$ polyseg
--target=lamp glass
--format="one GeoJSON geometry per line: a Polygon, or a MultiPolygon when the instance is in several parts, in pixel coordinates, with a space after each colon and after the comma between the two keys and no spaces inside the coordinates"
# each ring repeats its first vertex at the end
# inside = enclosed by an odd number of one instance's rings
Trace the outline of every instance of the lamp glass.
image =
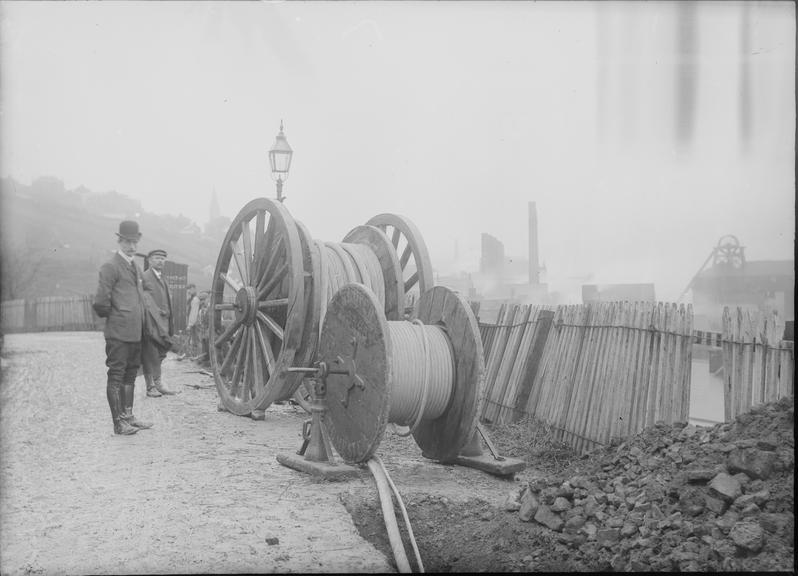
{"type": "Polygon", "coordinates": [[[286,178],[289,170],[293,152],[285,137],[281,124],[280,130],[273,146],[269,153],[270,164],[273,175],[282,179],[286,178]]]}

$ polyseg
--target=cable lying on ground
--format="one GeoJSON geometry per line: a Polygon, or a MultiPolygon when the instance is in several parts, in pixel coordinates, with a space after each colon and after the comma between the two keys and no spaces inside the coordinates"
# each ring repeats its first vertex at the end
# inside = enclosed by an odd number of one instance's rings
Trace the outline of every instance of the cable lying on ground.
{"type": "Polygon", "coordinates": [[[382,462],[376,455],[367,462],[370,471],[374,477],[377,487],[386,528],[399,573],[413,573],[406,554],[397,523],[392,501],[390,488],[394,493],[399,503],[415,555],[420,572],[424,572],[423,565],[404,504],[395,485],[388,475],[382,462]]]}

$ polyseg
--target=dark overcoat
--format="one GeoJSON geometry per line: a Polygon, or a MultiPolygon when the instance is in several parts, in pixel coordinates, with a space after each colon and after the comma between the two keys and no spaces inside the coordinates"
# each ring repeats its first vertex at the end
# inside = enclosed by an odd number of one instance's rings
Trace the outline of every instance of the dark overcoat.
{"type": "Polygon", "coordinates": [[[154,316],[161,320],[159,324],[164,323],[160,330],[165,332],[170,336],[174,335],[174,330],[171,301],[170,293],[163,277],[159,280],[152,268],[148,268],[143,275],[143,286],[145,301],[145,306],[152,311],[154,316]],[[162,330],[165,325],[167,330],[162,330]]]}
{"type": "Polygon", "coordinates": [[[104,333],[106,339],[115,339],[127,342],[140,342],[142,337],[144,317],[142,289],[142,273],[135,261],[131,265],[117,252],[112,258],[101,266],[99,273],[99,281],[93,305],[94,309],[100,317],[106,318],[104,333]]]}

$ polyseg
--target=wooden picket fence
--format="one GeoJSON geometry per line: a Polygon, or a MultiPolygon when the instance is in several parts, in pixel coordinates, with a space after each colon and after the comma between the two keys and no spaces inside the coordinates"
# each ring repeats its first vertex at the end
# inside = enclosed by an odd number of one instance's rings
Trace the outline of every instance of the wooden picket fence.
{"type": "Polygon", "coordinates": [[[104,322],[94,312],[92,306],[93,298],[90,294],[70,297],[45,297],[33,299],[25,299],[5,301],[0,305],[0,324],[4,333],[22,332],[98,330],[102,328],[104,322]]]}
{"type": "Polygon", "coordinates": [[[776,314],[764,314],[756,310],[744,310],[739,307],[733,312],[726,306],[723,312],[721,341],[724,375],[724,419],[730,421],[740,414],[747,412],[755,405],[775,401],[783,397],[794,395],[794,342],[782,340],[783,328],[776,314]]]}
{"type": "Polygon", "coordinates": [[[545,309],[533,306],[506,305],[501,311],[495,326],[481,325],[486,362],[486,381],[481,419],[495,423],[505,423],[525,414],[546,422],[555,430],[555,436],[581,453],[609,443],[612,438],[625,437],[657,422],[688,421],[692,354],[692,307],[672,304],[641,302],[597,302],[584,305],[558,306],[550,319],[550,328],[545,331],[545,309]]]}
{"type": "Polygon", "coordinates": [[[484,420],[496,423],[505,423],[516,420],[523,416],[523,411],[517,407],[525,405],[538,370],[543,349],[554,314],[552,310],[542,306],[505,304],[500,307],[495,324],[480,324],[485,361],[485,382],[483,410],[481,416],[484,420]]]}

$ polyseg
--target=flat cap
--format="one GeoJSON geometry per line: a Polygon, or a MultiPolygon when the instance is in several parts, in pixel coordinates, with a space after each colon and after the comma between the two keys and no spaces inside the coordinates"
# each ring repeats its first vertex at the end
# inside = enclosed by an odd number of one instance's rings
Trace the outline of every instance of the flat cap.
{"type": "Polygon", "coordinates": [[[147,256],[149,258],[155,256],[161,256],[165,257],[167,256],[167,252],[165,250],[161,249],[154,249],[149,252],[147,256]]]}

